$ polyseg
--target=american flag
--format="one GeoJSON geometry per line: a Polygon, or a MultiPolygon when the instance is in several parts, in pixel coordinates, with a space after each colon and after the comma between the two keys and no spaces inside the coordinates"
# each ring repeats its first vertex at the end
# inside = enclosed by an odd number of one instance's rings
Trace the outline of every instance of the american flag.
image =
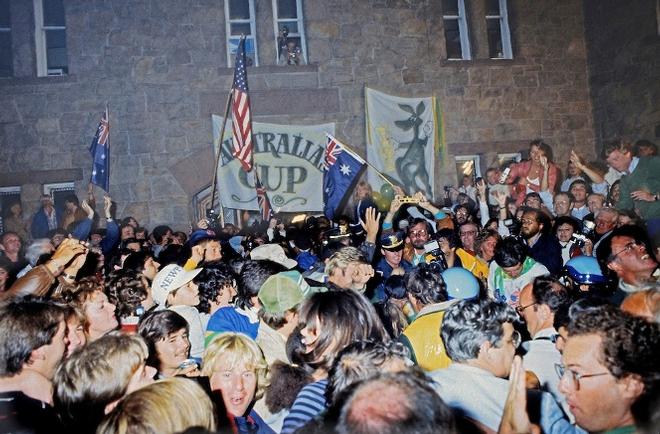
{"type": "Polygon", "coordinates": [[[248,93],[248,87],[246,67],[245,38],[241,38],[237,50],[235,64],[232,99],[233,155],[238,158],[244,170],[247,172],[251,171],[253,166],[253,155],[252,125],[250,107],[248,93]]]}
{"type": "Polygon", "coordinates": [[[269,221],[272,215],[272,208],[265,188],[262,184],[255,170],[255,186],[259,207],[261,211],[263,221],[269,221]]]}

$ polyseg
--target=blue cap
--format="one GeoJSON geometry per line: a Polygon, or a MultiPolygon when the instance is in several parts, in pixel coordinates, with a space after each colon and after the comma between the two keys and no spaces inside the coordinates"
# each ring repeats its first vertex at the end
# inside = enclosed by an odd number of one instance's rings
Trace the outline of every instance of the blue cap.
{"type": "Polygon", "coordinates": [[[198,229],[191,234],[189,238],[188,242],[191,247],[196,245],[204,240],[211,239],[216,239],[216,234],[213,230],[209,229],[198,229]]]}

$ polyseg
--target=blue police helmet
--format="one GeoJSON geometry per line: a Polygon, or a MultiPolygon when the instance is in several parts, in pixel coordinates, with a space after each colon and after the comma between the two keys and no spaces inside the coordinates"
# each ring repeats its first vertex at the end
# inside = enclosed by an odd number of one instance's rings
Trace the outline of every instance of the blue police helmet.
{"type": "Polygon", "coordinates": [[[603,274],[599,264],[595,257],[582,255],[573,258],[568,261],[565,266],[566,274],[572,278],[576,282],[580,284],[595,284],[606,283],[607,279],[603,274]]]}
{"type": "Polygon", "coordinates": [[[450,299],[473,299],[478,297],[480,289],[479,283],[476,277],[469,271],[461,267],[453,267],[445,270],[441,273],[447,287],[447,292],[450,299]]]}

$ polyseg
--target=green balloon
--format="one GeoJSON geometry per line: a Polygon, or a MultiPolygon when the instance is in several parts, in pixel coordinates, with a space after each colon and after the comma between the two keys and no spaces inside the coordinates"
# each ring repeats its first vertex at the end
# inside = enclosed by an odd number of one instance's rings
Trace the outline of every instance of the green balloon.
{"type": "Polygon", "coordinates": [[[386,183],[381,186],[380,191],[381,195],[385,198],[386,198],[391,202],[394,198],[394,191],[391,185],[386,183]]]}

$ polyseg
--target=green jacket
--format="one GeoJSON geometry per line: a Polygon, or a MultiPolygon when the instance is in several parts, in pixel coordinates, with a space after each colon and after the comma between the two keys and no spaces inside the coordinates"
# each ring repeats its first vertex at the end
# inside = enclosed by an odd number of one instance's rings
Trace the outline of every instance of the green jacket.
{"type": "Polygon", "coordinates": [[[660,157],[654,156],[650,157],[640,157],[638,165],[632,173],[621,178],[620,189],[620,199],[616,206],[619,210],[627,210],[638,209],[643,219],[660,218],[660,201],[647,202],[649,201],[633,200],[630,196],[631,192],[639,190],[644,190],[648,191],[652,194],[660,194],[660,157]]]}

